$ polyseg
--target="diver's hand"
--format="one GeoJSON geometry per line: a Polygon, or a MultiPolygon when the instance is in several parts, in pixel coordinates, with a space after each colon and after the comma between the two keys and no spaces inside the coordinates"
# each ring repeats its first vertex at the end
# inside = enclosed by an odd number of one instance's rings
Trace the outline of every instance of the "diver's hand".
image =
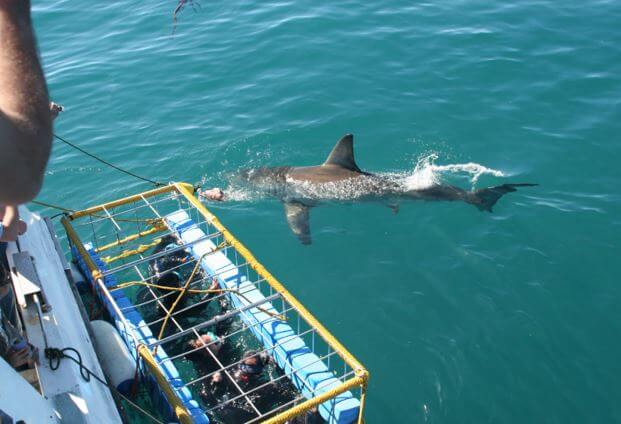
{"type": "Polygon", "coordinates": [[[65,111],[64,110],[63,106],[54,102],[50,102],[50,111],[52,119],[53,120],[55,120],[61,112],[65,111]]]}
{"type": "Polygon", "coordinates": [[[212,280],[210,287],[209,285],[209,290],[215,291],[216,290],[219,288],[219,284],[217,278],[213,277],[212,280]]]}
{"type": "Polygon", "coordinates": [[[9,350],[7,360],[12,367],[17,368],[29,363],[30,355],[30,348],[27,346],[20,350],[16,351],[12,349],[9,350]]]}
{"type": "Polygon", "coordinates": [[[14,241],[21,235],[25,233],[27,229],[27,224],[19,219],[19,212],[17,206],[7,206],[5,207],[0,207],[0,216],[3,226],[3,232],[0,238],[0,242],[14,241]]]}
{"type": "Polygon", "coordinates": [[[39,353],[39,349],[30,343],[29,346],[31,350],[31,352],[29,356],[29,366],[33,368],[36,363],[36,365],[40,365],[39,353]]]}
{"type": "Polygon", "coordinates": [[[211,379],[212,384],[216,384],[222,382],[222,375],[219,371],[214,374],[213,375],[211,379]]]}

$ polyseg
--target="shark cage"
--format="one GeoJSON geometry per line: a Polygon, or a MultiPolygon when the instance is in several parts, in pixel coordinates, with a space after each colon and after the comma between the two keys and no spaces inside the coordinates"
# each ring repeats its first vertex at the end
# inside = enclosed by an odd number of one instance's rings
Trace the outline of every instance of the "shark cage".
{"type": "Polygon", "coordinates": [[[87,277],[86,283],[136,360],[138,374],[148,389],[152,404],[166,420],[187,423],[265,422],[270,423],[297,422],[362,423],[368,375],[367,371],[328,331],[198,200],[191,185],[182,183],[173,184],[66,215],[61,221],[66,231],[73,260],[87,277]]]}

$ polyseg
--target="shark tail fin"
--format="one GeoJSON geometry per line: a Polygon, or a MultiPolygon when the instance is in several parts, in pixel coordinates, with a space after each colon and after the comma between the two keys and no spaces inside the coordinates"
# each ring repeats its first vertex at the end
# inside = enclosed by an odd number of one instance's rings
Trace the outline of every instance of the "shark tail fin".
{"type": "Polygon", "coordinates": [[[516,191],[518,187],[529,187],[536,186],[539,184],[523,183],[518,183],[516,184],[505,184],[501,185],[477,190],[469,194],[466,201],[471,204],[472,204],[482,211],[492,212],[492,208],[501,197],[507,193],[516,191]]]}

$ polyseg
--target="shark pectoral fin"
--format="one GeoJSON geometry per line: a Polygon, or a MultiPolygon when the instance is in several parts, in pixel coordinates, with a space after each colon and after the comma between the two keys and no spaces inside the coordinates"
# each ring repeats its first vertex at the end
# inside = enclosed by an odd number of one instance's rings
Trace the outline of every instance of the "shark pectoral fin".
{"type": "Polygon", "coordinates": [[[287,202],[284,204],[285,208],[285,212],[288,224],[293,233],[296,235],[303,244],[311,244],[309,217],[309,207],[300,203],[295,202],[287,202]]]}

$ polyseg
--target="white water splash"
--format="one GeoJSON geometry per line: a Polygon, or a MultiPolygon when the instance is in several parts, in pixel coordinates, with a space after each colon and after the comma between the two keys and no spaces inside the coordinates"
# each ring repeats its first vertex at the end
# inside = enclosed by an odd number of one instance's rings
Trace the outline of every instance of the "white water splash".
{"type": "Polygon", "coordinates": [[[264,196],[264,194],[256,190],[252,190],[248,188],[230,185],[229,187],[224,190],[225,194],[225,201],[235,201],[239,202],[246,201],[256,200],[264,196]]]}
{"type": "Polygon", "coordinates": [[[435,165],[435,163],[438,158],[437,154],[433,153],[419,159],[413,172],[404,178],[404,185],[409,190],[426,188],[432,185],[441,183],[444,176],[454,175],[467,177],[472,186],[476,185],[480,177],[484,175],[491,175],[495,177],[504,177],[505,175],[502,171],[496,170],[473,162],[461,164],[435,165]]]}
{"type": "Polygon", "coordinates": [[[215,183],[205,175],[201,178],[200,186],[206,189],[207,188],[217,187],[222,189],[225,194],[225,201],[230,201],[241,202],[250,201],[265,197],[265,194],[258,190],[255,190],[247,186],[231,181],[230,177],[231,177],[230,173],[223,171],[218,172],[213,180],[218,181],[227,181],[226,186],[222,186],[217,183],[215,183]]]}

